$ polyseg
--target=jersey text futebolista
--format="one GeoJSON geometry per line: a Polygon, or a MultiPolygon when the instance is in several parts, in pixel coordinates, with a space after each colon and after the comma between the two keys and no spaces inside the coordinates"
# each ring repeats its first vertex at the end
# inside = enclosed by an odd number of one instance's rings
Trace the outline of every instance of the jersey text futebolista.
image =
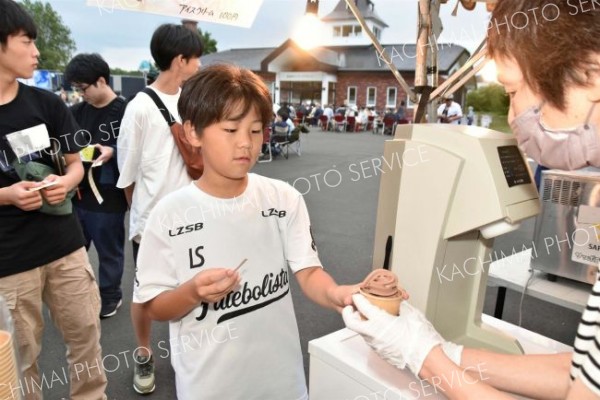
{"type": "Polygon", "coordinates": [[[286,183],[249,173],[248,187],[241,196],[231,199],[221,199],[208,195],[192,184],[165,197],[152,211],[144,232],[138,259],[139,296],[145,302],[184,283],[203,270],[222,267],[235,268],[242,260],[247,259],[240,271],[242,280],[238,288],[216,303],[202,303],[180,320],[170,322],[171,358],[176,374],[178,400],[237,399],[306,399],[307,395],[297,326],[289,285],[290,275],[308,267],[321,266],[311,232],[307,209],[301,194],[286,183]]]}

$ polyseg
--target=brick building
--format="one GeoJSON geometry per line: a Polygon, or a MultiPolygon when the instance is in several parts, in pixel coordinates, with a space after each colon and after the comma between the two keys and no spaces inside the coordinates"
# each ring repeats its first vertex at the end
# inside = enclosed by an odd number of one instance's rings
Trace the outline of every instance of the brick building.
{"type": "MultiPolygon", "coordinates": [[[[409,117],[412,112],[413,106],[373,45],[343,0],[340,1],[332,12],[321,18],[328,36],[325,40],[326,45],[305,51],[291,39],[286,40],[277,48],[267,48],[232,49],[203,56],[201,60],[203,65],[222,62],[231,63],[245,67],[255,72],[270,86],[274,103],[289,102],[296,105],[305,100],[333,105],[343,104],[373,107],[379,112],[389,108],[397,109],[401,101],[406,101],[409,117]]],[[[415,44],[398,43],[394,44],[382,44],[386,53],[408,84],[412,86],[415,73],[417,48],[415,44]]],[[[461,46],[450,44],[436,44],[438,52],[438,69],[441,81],[462,66],[471,55],[461,46]]],[[[357,0],[357,4],[370,28],[378,38],[388,25],[376,14],[373,0],[357,0]]],[[[463,103],[464,91],[476,86],[473,80],[455,95],[455,101],[463,103]]]]}

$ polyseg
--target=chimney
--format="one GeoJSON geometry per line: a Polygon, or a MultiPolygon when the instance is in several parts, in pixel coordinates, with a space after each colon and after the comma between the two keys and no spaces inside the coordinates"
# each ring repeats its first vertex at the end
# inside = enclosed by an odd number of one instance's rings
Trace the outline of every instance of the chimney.
{"type": "Polygon", "coordinates": [[[193,31],[193,32],[197,32],[198,28],[198,21],[191,20],[187,19],[182,19],[181,24],[185,27],[193,31]]]}

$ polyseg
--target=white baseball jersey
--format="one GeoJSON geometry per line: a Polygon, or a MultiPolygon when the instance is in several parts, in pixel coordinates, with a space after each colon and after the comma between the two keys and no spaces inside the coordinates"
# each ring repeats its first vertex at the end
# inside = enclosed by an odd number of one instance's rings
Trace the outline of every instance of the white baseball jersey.
{"type": "Polygon", "coordinates": [[[170,322],[170,351],[164,343],[154,355],[162,358],[170,355],[176,375],[178,400],[226,399],[231,400],[308,399],[299,340],[289,283],[290,275],[308,267],[321,266],[311,232],[308,213],[302,195],[286,183],[250,173],[248,185],[242,196],[229,199],[216,198],[204,192],[193,183],[166,196],[153,210],[145,229],[138,259],[139,294],[143,303],[186,282],[203,270],[220,267],[235,268],[242,260],[248,259],[240,270],[242,280],[239,287],[217,303],[210,304],[202,303],[180,320],[170,322]]]}

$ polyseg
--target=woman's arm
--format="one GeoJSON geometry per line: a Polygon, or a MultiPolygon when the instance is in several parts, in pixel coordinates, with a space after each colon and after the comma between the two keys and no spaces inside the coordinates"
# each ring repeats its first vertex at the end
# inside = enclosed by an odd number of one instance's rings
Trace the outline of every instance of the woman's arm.
{"type": "Polygon", "coordinates": [[[485,382],[490,385],[503,391],[517,394],[536,399],[565,399],[570,387],[569,369],[572,353],[529,355],[511,355],[496,353],[484,350],[465,348],[462,355],[461,364],[462,369],[478,365],[484,365],[485,373],[488,378],[485,382]]]}

